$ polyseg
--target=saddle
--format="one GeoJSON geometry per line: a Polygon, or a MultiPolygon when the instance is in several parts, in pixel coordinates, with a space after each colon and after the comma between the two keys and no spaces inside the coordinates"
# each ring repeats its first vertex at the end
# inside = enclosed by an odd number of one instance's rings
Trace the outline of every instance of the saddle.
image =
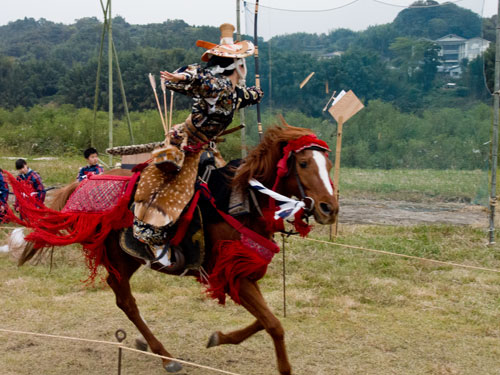
{"type": "MultiPolygon", "coordinates": [[[[153,254],[150,247],[133,236],[132,228],[126,228],[121,231],[119,243],[124,252],[132,256],[150,262],[158,262],[162,264],[170,264],[163,268],[170,273],[181,273],[186,270],[197,269],[202,265],[205,259],[205,251],[202,210],[214,209],[199,202],[196,207],[192,208],[192,200],[184,209],[177,223],[168,229],[167,238],[172,239],[176,235],[179,228],[190,208],[192,209],[192,217],[188,225],[184,235],[177,246],[170,246],[168,242],[159,254],[153,254]]],[[[214,155],[209,151],[205,151],[201,156],[198,169],[198,175],[201,180],[208,183],[209,187],[213,192],[218,208],[227,212],[230,204],[231,189],[230,182],[242,160],[234,160],[230,162],[223,168],[216,168],[214,155]]],[[[209,214],[212,219],[217,220],[218,214],[209,214]]]]}

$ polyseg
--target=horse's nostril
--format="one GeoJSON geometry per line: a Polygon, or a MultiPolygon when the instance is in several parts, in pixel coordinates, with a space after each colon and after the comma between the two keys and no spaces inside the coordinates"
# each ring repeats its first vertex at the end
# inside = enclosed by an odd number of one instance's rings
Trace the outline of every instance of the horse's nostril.
{"type": "Polygon", "coordinates": [[[331,205],[327,203],[323,202],[322,201],[319,205],[320,209],[323,214],[328,215],[332,214],[333,210],[331,205]]]}

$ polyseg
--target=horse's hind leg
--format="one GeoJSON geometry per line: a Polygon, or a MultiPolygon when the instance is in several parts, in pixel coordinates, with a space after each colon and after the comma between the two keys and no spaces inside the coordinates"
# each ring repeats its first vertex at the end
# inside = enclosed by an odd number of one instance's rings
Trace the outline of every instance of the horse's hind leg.
{"type": "Polygon", "coordinates": [[[241,281],[239,294],[241,305],[247,309],[252,315],[254,315],[267,332],[272,338],[274,343],[277,359],[278,369],[281,375],[291,375],[291,367],[288,358],[284,340],[284,330],[280,322],[269,309],[256,283],[248,280],[249,279],[242,279],[241,281]]]}
{"type": "Polygon", "coordinates": [[[227,344],[239,344],[254,334],[265,328],[258,319],[255,322],[248,326],[242,329],[230,332],[225,334],[219,331],[213,333],[210,338],[207,344],[207,348],[227,344]]]}
{"type": "MultiPolygon", "coordinates": [[[[134,297],[131,292],[130,283],[130,278],[135,271],[139,268],[140,264],[131,258],[125,258],[126,254],[120,255],[121,263],[119,267],[114,266],[120,271],[120,280],[112,273],[108,273],[107,282],[114,292],[116,297],[116,304],[127,316],[134,324],[147,342],[153,353],[172,358],[171,354],[166,350],[162,344],[153,334],[144,320],[141,316],[134,297]]],[[[179,372],[183,367],[177,362],[170,360],[162,359],[163,365],[167,372],[179,372]]]]}

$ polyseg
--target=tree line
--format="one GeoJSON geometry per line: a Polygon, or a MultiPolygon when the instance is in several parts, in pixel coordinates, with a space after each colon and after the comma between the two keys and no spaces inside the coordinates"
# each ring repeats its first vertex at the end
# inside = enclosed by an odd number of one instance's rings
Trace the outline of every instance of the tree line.
{"type": "MultiPolygon", "coordinates": [[[[333,137],[335,133],[331,118],[322,110],[333,90],[353,89],[368,107],[351,121],[349,127],[357,130],[345,138],[345,162],[352,166],[387,168],[399,167],[466,168],[481,168],[485,156],[479,142],[488,140],[485,103],[489,102],[493,84],[494,46],[473,61],[462,61],[463,77],[454,80],[438,73],[439,50],[433,40],[450,33],[469,38],[483,34],[485,38],[494,38],[496,25],[493,18],[484,20],[471,11],[450,3],[445,6],[426,8],[415,7],[403,10],[392,23],[371,27],[359,32],[339,28],[325,34],[296,33],[259,41],[262,83],[265,96],[262,106],[269,123],[273,122],[276,111],[298,120],[294,125],[307,126],[333,137]],[[316,76],[302,89],[298,89],[299,83],[313,70],[316,76]],[[443,89],[444,84],[451,81],[457,83],[457,88],[452,90],[443,89]],[[449,157],[432,156],[446,148],[450,147],[449,157]]],[[[25,150],[26,145],[15,140],[15,130],[22,126],[34,134],[28,137],[36,146],[33,152],[48,152],[61,149],[65,143],[59,136],[68,136],[68,149],[83,149],[89,138],[87,127],[92,123],[89,111],[93,106],[102,23],[96,18],[83,18],[70,25],[57,24],[50,21],[25,18],[0,27],[0,116],[1,141],[25,150]],[[61,130],[54,135],[54,121],[60,124],[61,130]],[[37,135],[43,135],[43,141],[35,141],[37,135]]],[[[144,130],[143,121],[154,121],[155,106],[147,74],[175,68],[199,61],[203,50],[195,46],[196,40],[218,41],[219,28],[206,26],[191,26],[181,20],[169,20],[161,24],[131,25],[119,16],[113,19],[113,33],[130,110],[139,132],[149,143],[156,135],[144,130]]],[[[98,105],[100,111],[107,111],[107,64],[102,64],[98,105]]],[[[189,99],[177,94],[174,107],[180,111],[189,108],[189,99]]],[[[124,112],[117,84],[113,87],[117,114],[124,112]]],[[[248,85],[253,83],[253,59],[248,59],[248,85]]],[[[256,131],[249,127],[249,143],[257,142],[256,131]]],[[[231,152],[236,144],[231,138],[225,147],[231,152]]],[[[128,144],[125,130],[117,139],[128,144]]],[[[122,121],[118,115],[116,126],[119,135],[122,121]]],[[[430,0],[418,0],[415,5],[426,5],[430,0]]],[[[247,124],[255,114],[249,111],[247,124]]]]}

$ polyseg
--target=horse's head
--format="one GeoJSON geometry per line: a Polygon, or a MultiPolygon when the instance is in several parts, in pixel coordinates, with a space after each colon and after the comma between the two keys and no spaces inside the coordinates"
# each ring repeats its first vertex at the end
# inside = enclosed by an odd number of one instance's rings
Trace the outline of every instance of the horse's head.
{"type": "Polygon", "coordinates": [[[284,180],[283,186],[286,194],[296,196],[306,204],[305,213],[309,215],[314,215],[315,220],[321,224],[330,224],[334,222],[338,214],[339,206],[334,187],[329,176],[332,164],[328,157],[326,149],[316,146],[312,146],[293,153],[289,160],[290,168],[288,174],[284,180]]]}
{"type": "Polygon", "coordinates": [[[256,179],[266,187],[286,196],[295,196],[305,203],[304,211],[308,215],[313,215],[318,223],[329,224],[335,221],[339,207],[335,190],[329,176],[332,165],[327,155],[329,148],[325,142],[317,138],[311,130],[297,127],[289,126],[282,118],[282,125],[268,128],[262,141],[247,157],[244,164],[240,167],[233,182],[242,188],[246,187],[251,179],[256,179]]]}

